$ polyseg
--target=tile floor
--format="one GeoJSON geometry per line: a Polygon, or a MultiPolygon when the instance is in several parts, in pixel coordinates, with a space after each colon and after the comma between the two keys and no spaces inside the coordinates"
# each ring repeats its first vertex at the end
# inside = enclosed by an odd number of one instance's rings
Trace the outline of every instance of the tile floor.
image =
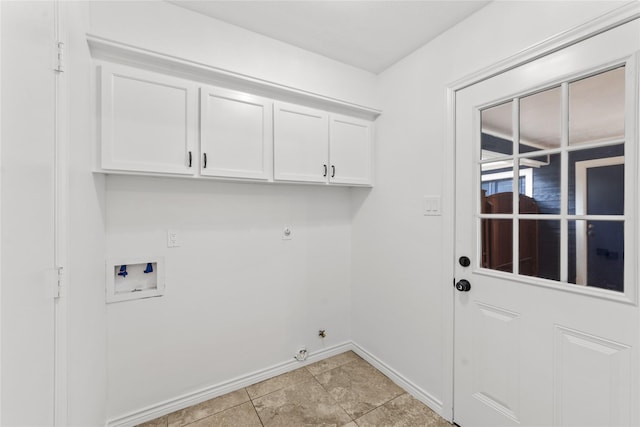
{"type": "Polygon", "coordinates": [[[354,353],[349,351],[250,386],[173,413],[141,425],[140,427],[246,427],[314,426],[359,427],[381,426],[386,427],[452,427],[447,422],[395,384],[389,379],[354,353]]]}

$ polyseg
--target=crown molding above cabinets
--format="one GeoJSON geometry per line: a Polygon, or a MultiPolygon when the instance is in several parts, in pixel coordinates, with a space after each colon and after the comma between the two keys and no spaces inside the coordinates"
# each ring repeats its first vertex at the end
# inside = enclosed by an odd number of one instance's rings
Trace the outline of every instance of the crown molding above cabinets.
{"type": "Polygon", "coordinates": [[[290,182],[350,186],[372,186],[373,168],[372,162],[374,121],[382,111],[239,74],[93,36],[88,36],[97,78],[98,137],[96,173],[151,175],[263,182],[290,182]]]}

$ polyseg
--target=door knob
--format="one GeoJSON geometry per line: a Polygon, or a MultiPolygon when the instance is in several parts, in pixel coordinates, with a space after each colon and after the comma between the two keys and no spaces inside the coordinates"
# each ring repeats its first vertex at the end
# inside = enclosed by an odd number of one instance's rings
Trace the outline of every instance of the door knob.
{"type": "Polygon", "coordinates": [[[470,282],[464,279],[462,279],[455,284],[456,289],[461,292],[467,292],[470,290],[471,286],[470,282]]]}
{"type": "Polygon", "coordinates": [[[471,263],[470,259],[466,256],[461,256],[459,259],[459,264],[464,267],[468,267],[471,263]]]}

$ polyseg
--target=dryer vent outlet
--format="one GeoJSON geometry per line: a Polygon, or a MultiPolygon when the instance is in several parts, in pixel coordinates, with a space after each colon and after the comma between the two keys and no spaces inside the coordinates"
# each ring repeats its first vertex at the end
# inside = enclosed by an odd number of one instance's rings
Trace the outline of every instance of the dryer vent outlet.
{"type": "Polygon", "coordinates": [[[306,360],[308,355],[307,351],[305,347],[301,347],[303,348],[298,349],[294,357],[297,361],[304,361],[306,360]]]}

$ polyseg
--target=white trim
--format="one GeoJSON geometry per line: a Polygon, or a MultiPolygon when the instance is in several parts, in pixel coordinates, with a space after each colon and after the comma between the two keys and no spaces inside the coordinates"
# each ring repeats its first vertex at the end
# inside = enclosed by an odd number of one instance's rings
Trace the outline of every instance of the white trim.
{"type": "MultiPolygon", "coordinates": [[[[0,169],[2,164],[2,131],[2,110],[1,106],[2,104],[0,101],[0,169]]],[[[0,318],[1,320],[2,310],[2,279],[1,281],[2,273],[2,262],[0,262],[0,318]]],[[[2,224],[1,209],[0,210],[0,261],[2,258],[2,247],[3,235],[1,225],[2,224]]],[[[0,46],[0,99],[2,99],[2,77],[1,73],[2,67],[2,50],[0,46]]],[[[3,355],[2,347],[2,328],[0,328],[0,375],[2,371],[2,353],[3,355]]],[[[2,402],[3,390],[2,381],[0,381],[0,420],[2,420],[2,402]]],[[[0,21],[1,23],[2,16],[3,2],[0,2],[0,21]]],[[[0,174],[0,190],[2,187],[2,174],[0,174]]],[[[0,192],[0,203],[3,203],[1,190],[0,192]]],[[[0,28],[0,39],[1,37],[1,26],[0,28]]]]}
{"type": "MultiPolygon", "coordinates": [[[[586,215],[587,197],[587,169],[598,167],[625,164],[624,156],[617,156],[576,162],[575,167],[575,215],[586,215]]],[[[586,221],[576,221],[576,284],[586,286],[587,284],[587,232],[586,221]]]]}
{"type": "MultiPolygon", "coordinates": [[[[443,348],[442,355],[443,367],[442,371],[443,379],[443,401],[440,415],[448,421],[452,423],[454,415],[453,401],[454,391],[454,314],[455,292],[451,282],[455,282],[455,258],[466,254],[456,254],[455,233],[455,181],[456,171],[455,164],[456,152],[455,148],[456,134],[455,118],[456,104],[456,91],[451,87],[447,87],[447,117],[446,140],[443,151],[443,160],[444,170],[449,172],[448,176],[443,176],[442,183],[442,202],[441,206],[442,212],[442,225],[443,229],[441,245],[443,254],[443,282],[442,303],[442,338],[443,348]]],[[[479,264],[477,260],[472,265],[479,264]]]]}
{"type": "Polygon", "coordinates": [[[444,285],[450,290],[443,292],[443,390],[443,403],[441,417],[451,421],[454,417],[453,403],[454,399],[454,315],[455,292],[449,281],[455,277],[456,248],[455,243],[455,180],[456,132],[455,127],[456,93],[462,89],[538,59],[640,17],[640,2],[631,2],[592,20],[549,38],[497,63],[466,76],[447,85],[447,128],[443,162],[444,170],[449,171],[449,175],[443,178],[443,198],[442,203],[444,231],[442,235],[442,247],[444,259],[451,260],[443,264],[444,285]]]}
{"type": "Polygon", "coordinates": [[[470,86],[553,53],[631,21],[640,17],[640,2],[630,2],[599,17],[553,36],[529,47],[505,59],[448,84],[447,89],[456,92],[470,86]]]}
{"type": "Polygon", "coordinates": [[[301,363],[293,359],[257,371],[223,382],[170,399],[112,419],[106,422],[106,427],[130,427],[161,417],[165,415],[228,393],[285,373],[321,360],[354,349],[350,341],[331,347],[310,353],[306,361],[301,363]]]}
{"type": "Polygon", "coordinates": [[[131,427],[163,416],[168,414],[260,382],[350,350],[354,352],[389,378],[400,387],[443,417],[443,402],[421,388],[367,350],[356,343],[350,341],[311,353],[303,363],[292,360],[285,362],[224,382],[173,398],[107,421],[105,427],[131,427]]]}
{"type": "Polygon", "coordinates": [[[374,120],[381,114],[381,110],[326,96],[316,93],[239,73],[202,63],[123,43],[95,35],[87,34],[87,40],[93,58],[139,66],[142,65],[154,71],[162,71],[181,75],[189,78],[204,79],[207,84],[222,85],[230,89],[240,89],[253,93],[258,96],[274,97],[279,100],[296,103],[370,120],[374,120]]]}
{"type": "Polygon", "coordinates": [[[443,417],[443,402],[418,386],[381,360],[356,343],[352,342],[353,351],[373,366],[414,397],[426,405],[435,412],[443,417]]]}
{"type": "MultiPolygon", "coordinates": [[[[68,123],[68,80],[65,72],[56,72],[55,104],[54,167],[54,265],[62,274],[59,278],[61,282],[61,288],[64,288],[64,268],[67,264],[68,208],[68,164],[67,160],[69,132],[68,123]]],[[[54,302],[54,427],[68,426],[68,330],[66,289],[60,289],[58,298],[54,302]]],[[[55,43],[62,42],[68,47],[65,16],[65,3],[55,0],[55,43]]]]}

